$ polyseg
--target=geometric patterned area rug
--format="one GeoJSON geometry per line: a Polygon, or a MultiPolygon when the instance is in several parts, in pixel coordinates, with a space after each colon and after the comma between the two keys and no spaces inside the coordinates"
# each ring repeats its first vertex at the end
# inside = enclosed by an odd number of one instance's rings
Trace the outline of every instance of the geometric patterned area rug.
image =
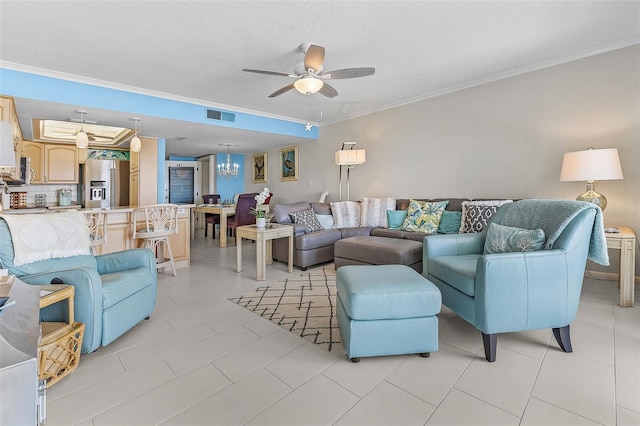
{"type": "Polygon", "coordinates": [[[262,286],[246,294],[228,299],[235,303],[276,324],[288,331],[310,342],[339,357],[343,354],[343,349],[336,316],[336,301],[335,270],[332,264],[324,268],[302,273],[294,278],[289,278],[284,281],[262,286]]]}

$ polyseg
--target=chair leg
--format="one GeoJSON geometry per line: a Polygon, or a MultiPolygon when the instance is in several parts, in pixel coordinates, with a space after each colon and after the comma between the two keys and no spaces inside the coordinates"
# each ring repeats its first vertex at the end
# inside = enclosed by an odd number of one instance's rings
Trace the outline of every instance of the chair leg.
{"type": "Polygon", "coordinates": [[[560,347],[565,353],[572,353],[572,348],[570,336],[570,326],[568,325],[566,326],[552,329],[554,336],[560,347]]]}
{"type": "Polygon", "coordinates": [[[208,234],[208,223],[205,222],[205,228],[204,237],[206,238],[208,234]]]}
{"type": "Polygon", "coordinates": [[[216,225],[214,222],[212,225],[212,239],[216,240],[216,225]]]}
{"type": "Polygon", "coordinates": [[[175,278],[177,275],[174,260],[169,242],[168,238],[164,240],[169,256],[171,267],[172,267],[173,275],[175,278]]]}
{"type": "Polygon", "coordinates": [[[488,334],[482,333],[483,342],[484,346],[485,356],[488,362],[494,362],[496,358],[497,334],[493,333],[494,334],[488,334]]]}

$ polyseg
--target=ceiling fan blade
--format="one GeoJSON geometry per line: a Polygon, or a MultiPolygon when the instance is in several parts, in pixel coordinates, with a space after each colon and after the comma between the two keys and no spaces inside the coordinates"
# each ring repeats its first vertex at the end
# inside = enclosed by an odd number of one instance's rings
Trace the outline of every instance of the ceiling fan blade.
{"type": "Polygon", "coordinates": [[[293,83],[291,84],[286,86],[276,91],[269,95],[269,97],[275,97],[287,92],[294,88],[294,84],[293,83]]]}
{"type": "Polygon", "coordinates": [[[328,72],[322,74],[321,77],[331,79],[345,79],[362,77],[372,75],[375,73],[375,68],[371,67],[362,67],[360,68],[352,68],[336,70],[328,72]]]}
{"type": "Polygon", "coordinates": [[[313,69],[312,73],[316,73],[322,69],[324,58],[325,52],[325,48],[321,46],[311,44],[307,50],[305,54],[304,62],[304,66],[307,71],[311,72],[310,69],[313,69]]]}
{"type": "Polygon", "coordinates": [[[270,75],[282,76],[289,77],[296,77],[294,76],[293,76],[288,73],[271,71],[262,70],[250,69],[244,69],[241,71],[256,73],[270,75]]]}
{"type": "Polygon", "coordinates": [[[338,95],[338,93],[335,88],[334,88],[325,82],[322,87],[318,92],[319,93],[329,98],[332,98],[338,95]]]}

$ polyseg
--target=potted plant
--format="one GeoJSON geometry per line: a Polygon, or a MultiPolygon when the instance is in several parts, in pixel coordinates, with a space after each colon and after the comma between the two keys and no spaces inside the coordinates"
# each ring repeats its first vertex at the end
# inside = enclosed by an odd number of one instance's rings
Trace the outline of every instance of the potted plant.
{"type": "Polygon", "coordinates": [[[250,212],[256,219],[256,228],[265,228],[266,224],[266,213],[264,209],[260,209],[260,205],[262,205],[270,195],[269,187],[265,187],[259,194],[255,196],[257,203],[256,208],[251,208],[250,212]]]}

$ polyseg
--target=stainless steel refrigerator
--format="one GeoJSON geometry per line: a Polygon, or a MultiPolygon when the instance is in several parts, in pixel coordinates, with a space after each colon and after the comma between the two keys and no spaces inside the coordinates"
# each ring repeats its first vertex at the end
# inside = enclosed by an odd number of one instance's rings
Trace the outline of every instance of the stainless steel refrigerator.
{"type": "Polygon", "coordinates": [[[113,160],[109,160],[87,159],[85,163],[80,165],[80,181],[78,190],[78,194],[82,194],[82,199],[78,201],[85,208],[108,208],[129,205],[129,161],[113,160]]]}

